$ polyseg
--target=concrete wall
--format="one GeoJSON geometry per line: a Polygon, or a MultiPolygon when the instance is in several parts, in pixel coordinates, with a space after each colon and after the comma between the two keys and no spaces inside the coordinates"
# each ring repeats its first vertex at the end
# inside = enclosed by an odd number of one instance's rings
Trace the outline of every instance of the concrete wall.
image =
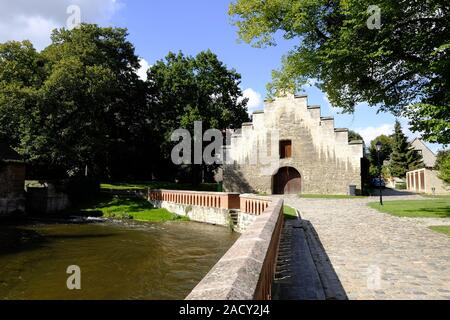
{"type": "Polygon", "coordinates": [[[309,194],[347,194],[349,185],[355,185],[361,190],[361,159],[363,155],[363,142],[348,143],[348,129],[334,129],[334,118],[321,118],[319,107],[308,107],[307,97],[300,97],[288,96],[267,104],[264,113],[254,114],[253,123],[243,125],[241,132],[237,132],[232,136],[231,144],[228,148],[228,165],[224,165],[224,189],[228,192],[251,193],[264,193],[271,194],[273,190],[273,177],[281,167],[293,167],[302,175],[302,193],[309,194]],[[279,140],[292,140],[292,159],[279,159],[279,140]]]}
{"type": "Polygon", "coordinates": [[[163,208],[175,214],[182,216],[187,216],[192,221],[222,226],[229,227],[233,224],[234,231],[241,233],[247,229],[255,220],[256,216],[254,215],[243,213],[238,210],[233,210],[217,208],[180,204],[164,201],[156,201],[150,201],[156,208],[163,208]],[[233,223],[231,213],[235,213],[236,217],[235,223],[233,223]]]}
{"type": "Polygon", "coordinates": [[[50,184],[44,187],[27,187],[27,211],[32,214],[52,214],[60,212],[66,210],[70,205],[69,196],[65,193],[57,190],[54,185],[50,184]]]}
{"type": "Polygon", "coordinates": [[[25,195],[24,191],[25,185],[25,165],[21,163],[8,162],[1,165],[0,170],[0,216],[7,216],[17,212],[25,212],[25,195]]]}

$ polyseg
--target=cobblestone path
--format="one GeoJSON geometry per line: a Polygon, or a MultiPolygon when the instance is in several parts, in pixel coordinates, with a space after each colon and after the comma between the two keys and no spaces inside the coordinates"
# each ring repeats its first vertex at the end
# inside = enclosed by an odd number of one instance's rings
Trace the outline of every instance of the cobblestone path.
{"type": "MultiPolygon", "coordinates": [[[[376,199],[329,200],[321,199],[302,199],[292,196],[285,196],[286,204],[298,209],[303,220],[303,225],[312,228],[311,233],[315,235],[323,250],[311,248],[311,254],[320,257],[314,261],[323,261],[328,259],[333,270],[327,272],[331,273],[335,272],[348,298],[355,299],[450,299],[450,237],[432,231],[427,227],[433,225],[450,225],[450,219],[421,219],[401,218],[381,213],[368,207],[367,203],[376,199]]],[[[388,200],[421,199],[415,195],[404,197],[392,197],[388,200]]]]}

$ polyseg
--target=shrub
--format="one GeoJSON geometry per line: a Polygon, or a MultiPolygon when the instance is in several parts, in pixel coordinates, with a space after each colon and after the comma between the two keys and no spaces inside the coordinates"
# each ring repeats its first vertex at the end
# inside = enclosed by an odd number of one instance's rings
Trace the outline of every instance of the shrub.
{"type": "Polygon", "coordinates": [[[406,190],[407,188],[407,187],[406,183],[396,183],[395,188],[398,190],[406,190]]]}

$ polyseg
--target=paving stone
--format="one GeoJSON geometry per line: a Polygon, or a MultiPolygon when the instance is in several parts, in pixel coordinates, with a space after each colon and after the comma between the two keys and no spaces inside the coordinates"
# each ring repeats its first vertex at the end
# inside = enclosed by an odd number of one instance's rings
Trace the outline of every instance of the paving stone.
{"type": "MultiPolygon", "coordinates": [[[[284,196],[286,204],[298,209],[304,221],[310,224],[317,235],[321,245],[349,299],[450,299],[450,237],[428,230],[429,225],[450,225],[450,219],[417,219],[397,217],[382,213],[368,207],[366,203],[376,201],[376,199],[329,200],[321,199],[303,199],[293,196],[284,196]]],[[[423,199],[417,196],[390,197],[386,200],[423,199]]]]}

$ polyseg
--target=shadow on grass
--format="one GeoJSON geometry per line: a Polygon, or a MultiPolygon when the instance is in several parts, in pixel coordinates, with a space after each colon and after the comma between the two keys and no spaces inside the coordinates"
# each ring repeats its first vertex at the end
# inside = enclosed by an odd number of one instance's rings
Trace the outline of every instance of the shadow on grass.
{"type": "Polygon", "coordinates": [[[412,209],[408,210],[403,210],[403,212],[408,213],[412,216],[412,215],[416,214],[425,213],[427,217],[428,216],[436,216],[442,218],[450,218],[450,206],[444,206],[446,207],[428,208],[420,208],[417,210],[412,209]]]}
{"type": "Polygon", "coordinates": [[[377,203],[369,203],[369,207],[370,207],[384,213],[390,214],[399,217],[424,218],[450,218],[450,201],[439,201],[421,200],[417,201],[400,201],[386,202],[383,207],[377,203]]]}

